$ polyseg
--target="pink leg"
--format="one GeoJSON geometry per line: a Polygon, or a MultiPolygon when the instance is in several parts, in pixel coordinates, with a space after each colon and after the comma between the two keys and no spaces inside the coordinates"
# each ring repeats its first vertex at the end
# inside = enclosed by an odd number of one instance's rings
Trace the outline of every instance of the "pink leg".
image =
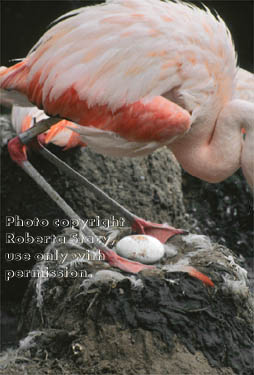
{"type": "MultiPolygon", "coordinates": [[[[132,222],[132,229],[138,233],[147,234],[156,237],[163,243],[164,243],[171,237],[177,234],[184,234],[187,232],[181,229],[176,229],[166,224],[158,224],[149,222],[134,215],[114,201],[94,185],[82,176],[83,183],[85,180],[87,185],[92,190],[105,199],[110,201],[124,216],[132,222]]],[[[35,180],[65,212],[70,217],[80,219],[76,214],[43,178],[31,165],[27,160],[26,151],[25,147],[17,136],[8,142],[8,150],[13,161],[20,165],[23,169],[27,171],[31,177],[35,179],[35,180]]],[[[113,251],[102,244],[99,248],[105,256],[107,262],[112,266],[120,269],[126,272],[137,273],[144,269],[154,269],[155,267],[128,260],[119,256],[113,251]]],[[[186,272],[190,275],[200,280],[205,284],[209,286],[214,286],[213,282],[205,275],[195,269],[195,268],[183,265],[179,271],[186,272]]],[[[40,146],[40,142],[44,143],[44,136],[43,134],[31,141],[32,147],[40,151],[44,154],[46,152],[44,148],[40,146]]],[[[76,177],[76,172],[68,170],[70,167],[59,161],[69,173],[76,177]]],[[[96,237],[94,233],[88,228],[84,228],[90,232],[86,235],[91,235],[96,237]]],[[[54,163],[56,163],[55,157],[54,155],[54,163]]]]}
{"type": "MultiPolygon", "coordinates": [[[[11,158],[31,176],[38,184],[59,206],[69,217],[80,221],[81,223],[81,218],[76,214],[58,194],[44,179],[33,167],[27,160],[26,149],[20,140],[18,136],[8,142],[8,148],[11,158]]],[[[84,234],[93,238],[97,248],[105,255],[105,260],[112,266],[120,269],[126,272],[137,273],[144,269],[151,269],[155,267],[128,260],[119,256],[113,251],[105,246],[103,243],[99,243],[98,239],[91,229],[87,227],[83,228],[84,234]]],[[[36,139],[31,141],[32,147],[40,150],[40,145],[36,139]]],[[[43,137],[40,137],[40,140],[43,140],[43,137]]]]}
{"type": "Polygon", "coordinates": [[[157,238],[163,243],[173,236],[179,234],[187,234],[188,232],[182,229],[177,229],[166,224],[158,224],[147,221],[135,215],[116,201],[103,192],[100,188],[93,184],[84,176],[78,173],[65,163],[59,159],[47,149],[41,146],[40,153],[57,167],[63,170],[73,178],[77,179],[81,183],[83,184],[91,191],[101,200],[103,200],[109,204],[115,212],[118,212],[130,222],[132,227],[132,230],[137,233],[150,235],[157,238]]]}

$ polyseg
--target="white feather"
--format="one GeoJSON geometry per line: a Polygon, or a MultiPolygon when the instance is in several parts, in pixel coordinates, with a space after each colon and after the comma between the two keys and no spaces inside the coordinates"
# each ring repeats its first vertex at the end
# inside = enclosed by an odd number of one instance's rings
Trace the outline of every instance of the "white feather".
{"type": "Polygon", "coordinates": [[[80,99],[87,101],[90,106],[108,104],[112,110],[144,98],[148,99],[160,95],[177,87],[186,103],[185,107],[192,111],[197,104],[205,103],[209,95],[226,96],[232,96],[236,66],[236,57],[230,34],[223,21],[209,12],[196,7],[177,2],[163,2],[156,0],[131,1],[113,0],[101,5],[83,8],[68,13],[71,18],[61,17],[58,23],[49,30],[39,41],[28,57],[28,65],[33,66],[29,76],[31,79],[36,72],[41,71],[41,81],[45,80],[43,91],[43,98],[50,96],[50,100],[57,99],[70,85],[76,89],[80,99]],[[42,56],[38,59],[41,49],[45,49],[42,56]],[[187,103],[191,93],[191,103],[187,103]]]}
{"type": "Polygon", "coordinates": [[[106,155],[110,156],[119,157],[125,156],[130,157],[137,157],[147,155],[155,150],[160,147],[162,147],[162,143],[158,142],[132,142],[127,140],[115,133],[110,131],[106,131],[87,126],[85,127],[76,125],[76,128],[68,127],[77,132],[81,135],[82,140],[92,149],[96,152],[106,155]]]}

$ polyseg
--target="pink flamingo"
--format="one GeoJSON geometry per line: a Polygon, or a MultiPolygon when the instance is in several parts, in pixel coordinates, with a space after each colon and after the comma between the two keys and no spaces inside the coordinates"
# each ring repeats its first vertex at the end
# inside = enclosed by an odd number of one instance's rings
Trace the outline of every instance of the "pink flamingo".
{"type": "MultiPolygon", "coordinates": [[[[241,166],[249,184],[253,187],[254,176],[253,172],[254,102],[237,94],[237,74],[243,74],[237,67],[236,56],[230,33],[223,21],[209,12],[180,2],[162,2],[158,0],[108,0],[106,4],[75,10],[59,18],[50,30],[46,32],[25,58],[19,63],[7,69],[2,67],[0,73],[0,84],[3,91],[3,102],[32,103],[45,111],[50,118],[38,122],[35,126],[9,142],[10,156],[25,169],[28,164],[24,146],[36,135],[44,132],[61,120],[68,120],[76,124],[69,126],[81,135],[81,140],[96,151],[107,155],[120,156],[139,156],[147,154],[164,145],[170,149],[187,172],[209,182],[219,182],[231,175],[241,166]],[[244,128],[246,133],[243,141],[242,132],[244,128]]],[[[155,236],[164,242],[173,235],[184,231],[168,226],[147,222],[132,214],[107,197],[132,223],[132,229],[155,236]]],[[[137,272],[146,266],[124,260],[105,249],[106,258],[110,264],[131,272],[137,272]]],[[[246,72],[252,82],[250,87],[253,91],[253,74],[246,72]]],[[[42,153],[47,153],[42,146],[42,153]]]]}

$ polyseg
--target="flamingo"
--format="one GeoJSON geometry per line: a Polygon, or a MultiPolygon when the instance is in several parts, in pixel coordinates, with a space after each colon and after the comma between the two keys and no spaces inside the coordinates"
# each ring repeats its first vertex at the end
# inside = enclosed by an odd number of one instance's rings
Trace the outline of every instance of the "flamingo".
{"type": "MultiPolygon", "coordinates": [[[[0,71],[0,82],[3,104],[36,105],[46,117],[8,143],[11,158],[30,173],[31,169],[27,160],[25,144],[30,143],[55,163],[55,159],[42,145],[60,134],[59,125],[62,131],[72,130],[79,134],[75,142],[86,144],[97,152],[117,157],[146,155],[165,145],[172,151],[183,168],[192,175],[213,183],[223,181],[241,167],[248,183],[253,188],[254,176],[253,171],[254,103],[237,88],[237,75],[251,76],[251,91],[253,87],[253,75],[238,68],[235,50],[229,30],[221,18],[213,15],[208,9],[203,9],[178,1],[142,0],[107,0],[105,4],[74,10],[57,19],[22,61],[9,68],[2,67],[0,71]],[[40,133],[39,142],[29,142],[40,133]],[[53,125],[55,130],[47,130],[53,125]],[[244,140],[242,134],[244,128],[244,140]]],[[[185,232],[166,225],[150,223],[130,213],[82,177],[83,181],[98,194],[107,199],[131,221],[134,230],[155,236],[164,242],[173,235],[185,232]]],[[[110,264],[129,272],[137,272],[148,266],[122,259],[104,246],[103,251],[110,264]]],[[[64,164],[65,169],[76,178],[77,174],[64,164]]],[[[52,188],[47,186],[48,191],[53,196],[52,188]]],[[[75,216],[75,212],[69,211],[69,215],[75,216]]],[[[60,204],[65,204],[55,196],[60,204]]],[[[243,88],[242,92],[250,91],[243,88]]]]}

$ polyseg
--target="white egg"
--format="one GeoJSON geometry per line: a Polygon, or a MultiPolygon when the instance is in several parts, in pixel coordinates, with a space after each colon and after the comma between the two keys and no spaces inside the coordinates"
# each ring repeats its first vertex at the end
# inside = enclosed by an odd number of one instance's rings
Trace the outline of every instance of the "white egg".
{"type": "Polygon", "coordinates": [[[132,235],[122,238],[116,245],[116,250],[119,256],[126,258],[146,264],[152,264],[158,262],[163,256],[165,252],[163,244],[159,240],[154,237],[147,235],[132,235]]]}

